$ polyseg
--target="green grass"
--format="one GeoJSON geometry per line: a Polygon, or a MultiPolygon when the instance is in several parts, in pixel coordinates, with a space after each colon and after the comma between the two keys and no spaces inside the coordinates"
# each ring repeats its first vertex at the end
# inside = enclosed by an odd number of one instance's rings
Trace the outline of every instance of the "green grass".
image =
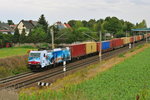
{"type": "Polygon", "coordinates": [[[29,71],[29,69],[27,67],[27,59],[28,55],[23,55],[19,56],[14,56],[7,58],[0,59],[0,78],[3,78],[8,76],[15,75],[20,73],[29,71]]]}
{"type": "Polygon", "coordinates": [[[32,92],[31,94],[21,93],[20,96],[20,100],[136,100],[136,97],[139,96],[141,100],[150,100],[150,48],[147,48],[145,51],[138,54],[113,67],[109,70],[101,73],[92,79],[90,80],[85,81],[80,84],[67,87],[57,92],[49,90],[44,90],[36,92],[32,92]]]}
{"type": "Polygon", "coordinates": [[[29,69],[27,69],[27,61],[28,55],[27,55],[28,53],[27,52],[32,49],[32,50],[34,49],[36,49],[30,46],[21,46],[23,47],[19,47],[5,48],[1,48],[0,51],[0,78],[2,78],[18,74],[29,71],[29,69]]]}
{"type": "Polygon", "coordinates": [[[26,47],[19,47],[5,48],[1,48],[0,51],[0,58],[3,58],[12,56],[23,55],[27,54],[28,49],[29,50],[34,49],[34,48],[28,46],[26,47]]]}

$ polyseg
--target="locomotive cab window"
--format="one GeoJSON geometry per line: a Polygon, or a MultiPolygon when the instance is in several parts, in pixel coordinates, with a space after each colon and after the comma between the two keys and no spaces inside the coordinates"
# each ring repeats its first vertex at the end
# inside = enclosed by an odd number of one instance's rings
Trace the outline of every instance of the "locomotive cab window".
{"type": "Polygon", "coordinates": [[[33,57],[40,57],[40,53],[30,53],[30,55],[28,56],[33,57]]]}

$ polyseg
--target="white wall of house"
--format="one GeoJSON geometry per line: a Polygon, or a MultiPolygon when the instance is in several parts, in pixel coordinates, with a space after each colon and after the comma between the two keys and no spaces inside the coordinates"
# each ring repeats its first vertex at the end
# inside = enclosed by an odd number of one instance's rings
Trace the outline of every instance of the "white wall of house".
{"type": "Polygon", "coordinates": [[[30,31],[30,30],[26,28],[22,22],[21,21],[17,27],[19,31],[19,34],[21,34],[23,29],[25,29],[26,35],[28,35],[30,31]]]}

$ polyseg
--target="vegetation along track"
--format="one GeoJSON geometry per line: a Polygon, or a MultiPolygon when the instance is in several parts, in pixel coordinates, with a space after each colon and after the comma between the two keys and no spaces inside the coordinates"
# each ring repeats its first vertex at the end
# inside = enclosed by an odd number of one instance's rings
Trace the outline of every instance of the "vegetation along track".
{"type": "MultiPolygon", "coordinates": [[[[64,73],[62,69],[64,67],[60,66],[59,67],[53,68],[49,70],[43,72],[35,73],[28,73],[17,75],[15,78],[15,76],[3,79],[0,80],[0,89],[12,88],[17,89],[40,81],[51,77],[54,77],[59,74],[63,74],[64,73]]],[[[68,64],[66,70],[67,72],[80,67],[84,67],[97,62],[99,61],[99,57],[97,56],[92,56],[94,57],[89,57],[89,58],[78,61],[77,61],[73,63],[68,64]]],[[[103,60],[108,59],[117,55],[121,53],[123,53],[129,50],[128,46],[118,49],[115,50],[110,52],[104,53],[102,56],[103,60]]],[[[136,45],[137,47],[137,45],[145,43],[145,41],[143,41],[136,43],[135,47],[136,45]]]]}

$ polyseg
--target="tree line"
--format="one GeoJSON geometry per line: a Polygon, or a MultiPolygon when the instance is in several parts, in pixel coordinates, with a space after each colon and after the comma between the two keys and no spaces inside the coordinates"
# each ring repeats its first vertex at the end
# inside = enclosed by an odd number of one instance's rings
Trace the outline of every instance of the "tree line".
{"type": "MultiPolygon", "coordinates": [[[[32,29],[28,35],[27,34],[25,31],[25,30],[26,29],[22,30],[22,34],[19,34],[19,31],[16,27],[14,35],[8,34],[4,34],[0,33],[0,43],[3,39],[3,42],[23,43],[41,43],[45,42],[47,43],[51,43],[51,33],[50,29],[53,29],[55,39],[55,43],[67,43],[80,42],[90,40],[99,40],[99,33],[101,30],[102,36],[102,40],[104,40],[105,34],[108,33],[112,34],[115,37],[113,38],[122,37],[126,35],[126,32],[128,32],[128,36],[132,36],[131,29],[142,28],[147,28],[146,22],[144,19],[142,22],[134,24],[128,21],[125,21],[116,17],[107,17],[104,19],[94,20],[96,19],[90,19],[89,21],[83,20],[72,20],[68,21],[68,24],[72,27],[70,28],[59,29],[57,26],[51,25],[50,27],[48,23],[46,20],[46,19],[43,14],[42,14],[38,20],[38,25],[32,29]]],[[[7,22],[10,24],[14,24],[11,19],[7,22]]]]}
{"type": "MultiPolygon", "coordinates": [[[[98,19],[100,20],[90,19],[89,21],[83,20],[72,20],[68,21],[68,24],[73,28],[67,29],[59,30],[55,33],[55,37],[58,37],[63,34],[62,38],[61,38],[57,40],[56,39],[56,43],[61,43],[62,41],[66,43],[70,43],[80,41],[97,40],[98,42],[99,38],[99,33],[101,30],[102,36],[102,40],[105,40],[106,38],[106,33],[110,33],[113,37],[113,38],[117,38],[126,36],[126,32],[128,36],[132,36],[132,34],[131,29],[142,28],[147,28],[146,22],[144,19],[142,22],[134,24],[128,21],[121,20],[116,17],[107,17],[104,19],[98,19]]],[[[108,38],[109,39],[112,37],[108,38]]]]}

